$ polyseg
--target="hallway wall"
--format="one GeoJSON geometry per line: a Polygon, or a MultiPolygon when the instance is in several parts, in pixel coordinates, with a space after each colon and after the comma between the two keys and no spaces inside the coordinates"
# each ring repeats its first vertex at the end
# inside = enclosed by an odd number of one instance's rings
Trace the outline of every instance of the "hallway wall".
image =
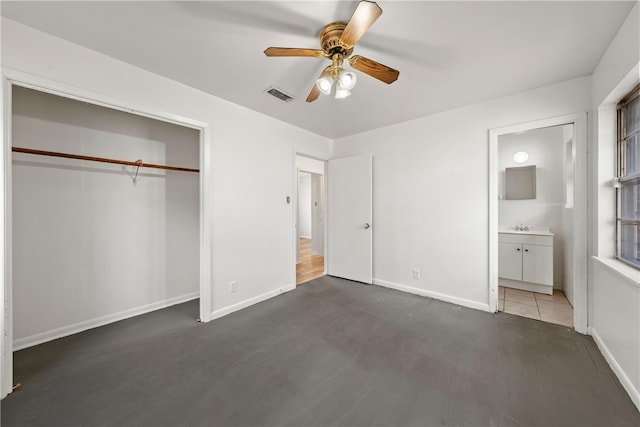
{"type": "Polygon", "coordinates": [[[312,200],[311,193],[311,174],[303,172],[299,172],[298,191],[298,237],[311,238],[312,234],[311,207],[312,200]]]}

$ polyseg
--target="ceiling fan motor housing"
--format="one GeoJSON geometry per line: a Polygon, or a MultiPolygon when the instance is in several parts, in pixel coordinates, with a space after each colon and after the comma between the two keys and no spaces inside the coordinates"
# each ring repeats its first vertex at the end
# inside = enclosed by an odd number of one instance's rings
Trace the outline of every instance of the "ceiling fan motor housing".
{"type": "Polygon", "coordinates": [[[353,46],[349,46],[344,44],[341,39],[341,36],[347,24],[340,22],[337,22],[326,25],[320,33],[320,43],[322,48],[326,54],[327,57],[332,58],[334,54],[338,53],[345,57],[350,56],[353,51],[353,46]]]}

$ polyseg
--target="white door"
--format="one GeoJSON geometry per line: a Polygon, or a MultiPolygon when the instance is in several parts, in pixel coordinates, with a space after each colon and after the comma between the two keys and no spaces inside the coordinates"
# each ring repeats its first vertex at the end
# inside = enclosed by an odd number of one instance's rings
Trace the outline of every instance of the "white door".
{"type": "Polygon", "coordinates": [[[328,275],[339,277],[370,284],[372,281],[372,155],[359,156],[337,159],[328,161],[327,216],[328,237],[327,241],[328,275]]]}

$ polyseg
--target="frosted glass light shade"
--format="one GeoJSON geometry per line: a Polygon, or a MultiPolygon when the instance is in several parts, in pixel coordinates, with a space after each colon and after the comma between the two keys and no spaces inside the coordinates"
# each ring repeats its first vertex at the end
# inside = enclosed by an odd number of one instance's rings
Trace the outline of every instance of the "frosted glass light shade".
{"type": "Polygon", "coordinates": [[[522,151],[515,153],[513,157],[514,162],[519,163],[523,163],[527,161],[528,159],[528,153],[523,151],[522,151]]]}
{"type": "Polygon", "coordinates": [[[328,95],[331,93],[331,89],[333,85],[333,80],[330,76],[326,76],[321,78],[316,81],[316,84],[321,93],[328,95]]]}
{"type": "Polygon", "coordinates": [[[335,98],[338,99],[342,99],[347,97],[351,95],[351,92],[348,90],[344,89],[339,85],[337,85],[336,88],[335,98]]]}
{"type": "Polygon", "coordinates": [[[357,81],[357,77],[355,73],[342,70],[338,77],[338,82],[341,88],[347,90],[351,90],[355,85],[357,81]]]}

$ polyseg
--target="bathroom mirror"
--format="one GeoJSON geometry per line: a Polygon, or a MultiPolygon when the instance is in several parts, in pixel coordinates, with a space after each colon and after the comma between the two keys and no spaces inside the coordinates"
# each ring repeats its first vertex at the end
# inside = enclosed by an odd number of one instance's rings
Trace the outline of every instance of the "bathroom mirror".
{"type": "Polygon", "coordinates": [[[536,165],[531,166],[505,168],[505,198],[509,200],[536,199],[536,165]]]}

